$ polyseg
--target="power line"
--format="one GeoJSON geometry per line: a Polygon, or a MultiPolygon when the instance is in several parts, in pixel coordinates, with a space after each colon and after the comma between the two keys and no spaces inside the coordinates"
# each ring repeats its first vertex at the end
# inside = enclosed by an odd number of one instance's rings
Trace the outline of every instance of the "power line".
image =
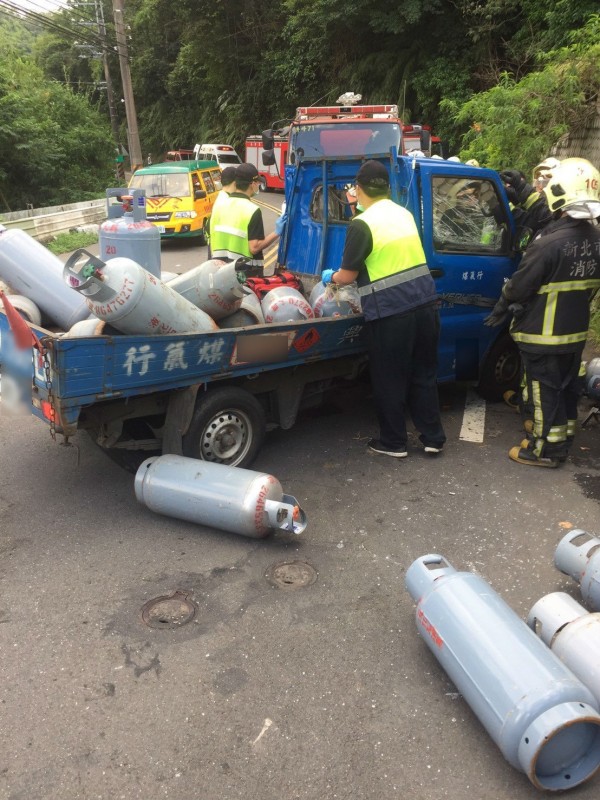
{"type": "MultiPolygon", "coordinates": [[[[104,43],[103,39],[98,35],[93,33],[85,24],[79,24],[75,23],[75,27],[69,27],[59,22],[54,18],[54,14],[40,13],[22,8],[15,3],[8,0],[0,0],[0,12],[17,19],[30,21],[49,31],[59,33],[75,40],[82,40],[84,43],[91,44],[101,47],[104,43]]],[[[112,46],[116,47],[116,39],[113,44],[112,46]]],[[[90,22],[96,23],[90,18],[90,22]]]]}

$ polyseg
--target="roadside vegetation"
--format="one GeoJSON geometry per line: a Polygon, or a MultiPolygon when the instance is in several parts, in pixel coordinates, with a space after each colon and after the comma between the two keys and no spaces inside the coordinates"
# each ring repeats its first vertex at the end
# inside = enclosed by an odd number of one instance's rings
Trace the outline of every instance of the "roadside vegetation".
{"type": "Polygon", "coordinates": [[[70,252],[80,248],[84,248],[92,244],[98,243],[98,234],[82,232],[74,232],[72,233],[63,233],[59,234],[50,241],[45,243],[45,246],[53,253],[58,255],[70,252]]]}
{"type": "MultiPolygon", "coordinates": [[[[359,92],[367,103],[397,103],[406,122],[425,122],[448,143],[450,152],[494,168],[520,168],[527,174],[561,136],[584,125],[596,111],[600,85],[600,19],[596,0],[409,0],[335,3],[330,0],[259,0],[204,4],[200,14],[194,1],[128,0],[126,11],[130,63],[143,157],[158,161],[167,149],[192,147],[198,141],[225,141],[241,149],[246,136],[292,118],[297,106],[333,102],[345,91],[359,92]]],[[[3,53],[0,59],[0,212],[80,200],[113,184],[116,148],[109,120],[106,84],[94,14],[85,0],[70,0],[68,6],[43,16],[0,17],[3,53]]],[[[113,81],[120,148],[128,144],[111,1],[102,0],[107,27],[108,62],[113,81]]]]}

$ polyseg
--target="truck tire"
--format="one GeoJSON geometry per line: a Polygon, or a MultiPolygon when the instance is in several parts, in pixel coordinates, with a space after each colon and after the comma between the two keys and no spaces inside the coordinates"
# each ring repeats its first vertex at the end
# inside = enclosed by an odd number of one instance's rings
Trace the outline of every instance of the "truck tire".
{"type": "Polygon", "coordinates": [[[520,358],[518,348],[507,330],[496,341],[490,349],[481,367],[477,391],[484,399],[492,401],[500,401],[507,390],[517,390],[520,382],[520,358]]]}
{"type": "Polygon", "coordinates": [[[265,415],[262,407],[256,398],[246,390],[235,387],[224,387],[198,394],[196,408],[188,431],[183,438],[183,452],[185,456],[232,466],[243,467],[249,466],[256,456],[262,444],[266,429],[265,415]]]}
{"type": "Polygon", "coordinates": [[[259,191],[264,193],[268,191],[266,180],[263,176],[260,176],[259,189],[259,191]]]}

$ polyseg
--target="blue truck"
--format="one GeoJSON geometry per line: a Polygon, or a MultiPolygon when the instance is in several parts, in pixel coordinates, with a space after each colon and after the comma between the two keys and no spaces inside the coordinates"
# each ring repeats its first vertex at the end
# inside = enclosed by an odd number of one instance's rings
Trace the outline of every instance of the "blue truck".
{"type": "MultiPolygon", "coordinates": [[[[43,356],[33,348],[26,401],[32,413],[49,424],[52,433],[71,438],[77,430],[86,430],[98,445],[126,468],[135,469],[145,455],[154,452],[175,453],[236,466],[248,466],[255,457],[269,427],[291,428],[300,409],[316,404],[333,385],[359,377],[367,362],[361,315],[349,317],[307,320],[182,335],[147,336],[111,335],[71,338],[32,325],[45,349],[43,356]]],[[[502,185],[497,172],[435,159],[398,156],[401,132],[392,118],[369,115],[356,119],[356,111],[338,127],[333,120],[299,122],[290,131],[290,161],[286,168],[285,193],[289,222],[280,243],[279,262],[298,275],[308,296],[324,268],[339,266],[346,230],[352,216],[351,185],[363,158],[379,158],[389,166],[393,199],[409,208],[415,216],[441,299],[440,381],[476,381],[482,395],[495,400],[518,381],[519,357],[507,330],[487,329],[482,323],[518,262],[513,221],[502,185]],[[478,188],[478,208],[459,205],[460,194],[478,188]]],[[[7,317],[0,312],[0,370],[6,373],[14,347],[7,317]]]]}

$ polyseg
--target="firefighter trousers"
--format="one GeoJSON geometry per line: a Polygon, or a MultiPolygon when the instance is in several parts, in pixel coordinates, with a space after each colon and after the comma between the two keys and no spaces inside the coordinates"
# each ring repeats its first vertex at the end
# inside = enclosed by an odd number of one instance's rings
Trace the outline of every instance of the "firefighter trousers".
{"type": "Polygon", "coordinates": [[[394,449],[404,449],[407,443],[406,411],[409,412],[415,427],[420,433],[420,441],[426,446],[442,447],[446,439],[441,421],[437,385],[437,363],[440,322],[437,308],[432,305],[418,308],[405,313],[368,321],[366,327],[372,385],[382,444],[394,449]]]}
{"type": "Polygon", "coordinates": [[[577,407],[582,391],[582,381],[580,375],[581,360],[584,344],[576,352],[559,354],[544,352],[533,353],[521,350],[527,399],[533,408],[533,451],[535,456],[562,460],[566,458],[575,433],[578,412],[577,407]]]}

